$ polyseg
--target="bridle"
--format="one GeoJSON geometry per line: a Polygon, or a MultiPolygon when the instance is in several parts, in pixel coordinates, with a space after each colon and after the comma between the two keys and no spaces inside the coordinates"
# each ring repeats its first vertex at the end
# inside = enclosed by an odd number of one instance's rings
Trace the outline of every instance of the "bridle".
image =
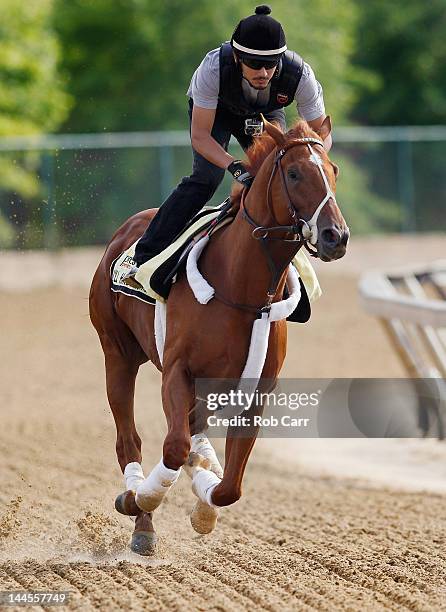
{"type": "Polygon", "coordinates": [[[241,199],[241,207],[244,219],[254,227],[252,234],[255,239],[262,240],[280,240],[284,242],[301,242],[313,257],[318,257],[317,252],[308,246],[308,242],[314,246],[317,242],[318,234],[317,221],[320,213],[325,204],[331,199],[336,203],[335,195],[331,189],[323,167],[322,159],[314,150],[311,144],[316,144],[323,147],[323,141],[310,137],[291,140],[286,146],[279,149],[276,153],[274,164],[267,186],[267,205],[271,215],[276,222],[277,226],[261,226],[253,219],[246,208],[245,197],[247,190],[243,191],[241,199]],[[310,159],[318,168],[323,180],[326,191],[326,195],[319,204],[312,216],[308,221],[299,217],[299,213],[293,204],[289,193],[281,161],[288,150],[300,144],[307,146],[310,152],[310,159]],[[271,191],[272,181],[277,171],[280,175],[282,187],[286,194],[288,210],[294,223],[290,225],[282,225],[277,222],[271,204],[271,191]],[[274,231],[283,231],[294,234],[296,238],[269,238],[269,233],[274,231]]]}
{"type": "Polygon", "coordinates": [[[246,208],[245,197],[248,191],[245,187],[242,193],[240,207],[243,217],[253,228],[252,235],[254,239],[259,240],[266,257],[271,276],[271,280],[267,294],[267,300],[264,306],[260,308],[231,302],[216,292],[215,297],[227,305],[239,309],[257,313],[258,316],[270,310],[279,283],[285,268],[277,267],[268,249],[268,242],[275,241],[280,241],[288,243],[301,243],[313,257],[318,257],[317,251],[309,246],[308,242],[313,246],[317,243],[318,235],[317,220],[322,209],[330,199],[336,204],[335,195],[331,189],[323,167],[322,159],[313,148],[311,144],[323,146],[322,140],[311,137],[302,137],[291,141],[276,151],[274,163],[268,182],[267,191],[267,205],[271,215],[277,225],[273,226],[262,226],[256,222],[246,208]],[[306,145],[310,152],[310,161],[318,167],[326,190],[326,194],[309,220],[301,218],[299,212],[293,204],[287,186],[282,164],[282,160],[287,151],[298,145],[306,145]],[[273,212],[271,194],[272,182],[277,172],[280,176],[281,184],[287,200],[287,207],[293,223],[289,225],[279,224],[273,212]],[[274,238],[269,234],[276,231],[294,234],[293,238],[278,237],[274,238]]]}

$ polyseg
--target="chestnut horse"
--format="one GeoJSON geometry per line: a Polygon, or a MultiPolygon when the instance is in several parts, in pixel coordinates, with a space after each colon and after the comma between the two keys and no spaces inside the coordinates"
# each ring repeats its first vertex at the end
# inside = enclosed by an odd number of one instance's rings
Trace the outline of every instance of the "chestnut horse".
{"type": "MultiPolygon", "coordinates": [[[[282,297],[289,263],[303,244],[325,262],[344,256],[349,232],[335,199],[336,166],[329,160],[322,143],[332,129],[328,116],[317,134],[302,120],[284,135],[278,127],[265,121],[265,132],[249,150],[246,164],[255,179],[249,191],[236,187],[233,193],[235,220],[215,233],[200,258],[200,272],[216,291],[216,297],[204,306],[196,300],[184,273],[178,275],[167,300],[167,324],[162,366],[156,347],[154,331],[154,306],[110,290],[110,264],[141,236],[156,211],[148,210],[131,217],[117,231],[108,245],[93,279],[90,294],[90,316],[99,336],[105,357],[107,395],[117,428],[116,452],[126,485],[126,492],[117,497],[115,507],[122,513],[137,516],[131,549],[145,555],[153,552],[156,539],[152,523],[152,513],[177,478],[183,465],[193,480],[193,490],[199,499],[191,516],[192,525],[199,533],[208,533],[215,526],[218,508],[232,504],[240,498],[243,474],[257,435],[255,427],[249,436],[237,437],[237,427],[229,428],[226,440],[224,472],[201,426],[191,418],[196,400],[194,382],[196,378],[239,379],[246,362],[254,320],[282,297]],[[134,397],[135,379],[140,365],[149,360],[162,372],[162,402],[168,426],[161,460],[146,479],[142,472],[141,440],[134,423],[134,397]]],[[[271,323],[266,358],[260,378],[276,380],[285,358],[287,335],[286,320],[271,323]]]]}

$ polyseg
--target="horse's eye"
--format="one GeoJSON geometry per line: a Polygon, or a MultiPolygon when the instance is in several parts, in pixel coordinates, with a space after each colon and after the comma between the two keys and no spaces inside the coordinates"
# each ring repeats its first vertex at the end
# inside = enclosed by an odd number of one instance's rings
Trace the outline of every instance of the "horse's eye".
{"type": "Polygon", "coordinates": [[[287,172],[288,178],[292,180],[292,181],[296,181],[299,180],[300,176],[298,172],[295,168],[289,168],[287,172]]]}

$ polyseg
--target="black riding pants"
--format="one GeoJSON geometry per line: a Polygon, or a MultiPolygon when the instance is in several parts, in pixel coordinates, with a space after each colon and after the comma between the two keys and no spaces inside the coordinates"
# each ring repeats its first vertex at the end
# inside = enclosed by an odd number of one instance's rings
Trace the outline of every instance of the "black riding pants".
{"type": "MultiPolygon", "coordinates": [[[[201,210],[212,197],[223,179],[225,170],[214,165],[193,149],[193,166],[191,175],[183,178],[177,187],[162,205],[136,246],[134,258],[138,266],[155,256],[168,246],[182,230],[192,218],[196,214],[201,210]]],[[[211,136],[227,151],[232,134],[237,140],[245,151],[252,143],[252,137],[244,133],[244,118],[235,115],[225,110],[217,109],[211,136]]],[[[282,108],[266,115],[266,119],[278,121],[285,130],[285,115],[282,108]]],[[[189,100],[189,119],[192,115],[193,101],[189,100]]]]}

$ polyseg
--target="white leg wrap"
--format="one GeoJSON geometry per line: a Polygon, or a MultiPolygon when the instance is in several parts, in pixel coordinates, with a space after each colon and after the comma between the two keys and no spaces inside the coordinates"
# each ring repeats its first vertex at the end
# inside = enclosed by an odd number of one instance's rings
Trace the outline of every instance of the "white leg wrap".
{"type": "Polygon", "coordinates": [[[144,511],[152,511],[159,505],[166,494],[179,477],[182,469],[174,470],[166,467],[161,459],[159,463],[154,467],[148,477],[138,486],[136,494],[136,502],[144,511]]]}
{"type": "Polygon", "coordinates": [[[204,469],[198,469],[192,481],[192,489],[199,499],[213,508],[218,508],[212,501],[212,494],[217,485],[221,482],[221,479],[212,471],[204,469]]]}
{"type": "Polygon", "coordinates": [[[125,468],[124,473],[125,484],[126,490],[131,490],[135,492],[140,484],[144,481],[144,476],[142,468],[140,463],[136,462],[132,462],[127,464],[125,468]]]}
{"type": "Polygon", "coordinates": [[[211,463],[210,470],[216,474],[219,478],[223,478],[223,469],[219,461],[215,451],[208,438],[203,432],[198,434],[194,434],[191,438],[191,451],[199,454],[208,459],[211,463]]]}

